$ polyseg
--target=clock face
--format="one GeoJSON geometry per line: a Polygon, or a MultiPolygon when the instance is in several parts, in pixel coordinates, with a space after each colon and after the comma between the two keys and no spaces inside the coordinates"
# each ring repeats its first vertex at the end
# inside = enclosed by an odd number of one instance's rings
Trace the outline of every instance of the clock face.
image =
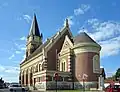
{"type": "Polygon", "coordinates": [[[36,42],[39,42],[39,37],[37,37],[35,36],[34,38],[36,42]]]}

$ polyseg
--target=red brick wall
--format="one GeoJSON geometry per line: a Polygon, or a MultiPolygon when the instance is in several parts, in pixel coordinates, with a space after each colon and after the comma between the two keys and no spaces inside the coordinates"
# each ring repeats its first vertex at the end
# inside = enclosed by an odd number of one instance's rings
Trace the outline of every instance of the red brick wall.
{"type": "Polygon", "coordinates": [[[99,75],[94,73],[93,72],[93,56],[97,54],[98,53],[90,52],[84,52],[86,53],[81,53],[76,55],[75,62],[75,81],[79,81],[78,80],[80,81],[82,79],[78,76],[80,75],[81,77],[83,73],[87,74],[88,76],[87,81],[92,81],[90,82],[95,81],[99,80],[98,79],[97,75],[99,75]]]}
{"type": "Polygon", "coordinates": [[[48,63],[47,61],[48,70],[56,70],[56,63],[57,65],[56,60],[56,48],[58,52],[59,53],[62,47],[63,43],[65,39],[66,34],[67,35],[70,37],[68,30],[67,32],[66,30],[65,34],[62,35],[62,36],[53,46],[48,52],[47,54],[48,58],[47,57],[48,63]]]}

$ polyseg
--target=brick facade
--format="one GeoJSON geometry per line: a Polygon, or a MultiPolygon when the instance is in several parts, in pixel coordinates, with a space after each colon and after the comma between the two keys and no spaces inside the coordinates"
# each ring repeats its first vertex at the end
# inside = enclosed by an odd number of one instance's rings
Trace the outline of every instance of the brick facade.
{"type": "MultiPolygon", "coordinates": [[[[30,52],[28,57],[27,55],[25,59],[20,65],[20,69],[21,73],[20,74],[21,78],[20,79],[20,83],[25,86],[34,87],[35,87],[38,89],[45,90],[50,89],[54,89],[55,88],[51,88],[55,86],[54,73],[57,72],[58,72],[59,76],[59,80],[58,85],[60,88],[66,87],[68,89],[76,89],[80,88],[82,77],[80,77],[84,74],[88,75],[87,79],[86,80],[87,83],[91,83],[90,82],[95,85],[98,81],[98,79],[99,73],[93,73],[93,58],[96,54],[97,55],[99,56],[99,52],[101,48],[96,42],[95,42],[85,33],[77,37],[74,37],[72,35],[70,31],[69,26],[66,20],[66,26],[62,29],[56,34],[51,38],[49,39],[44,43],[39,46],[36,50],[31,53],[30,52]],[[64,70],[61,70],[61,65],[63,69],[64,66],[64,70]],[[63,62],[62,65],[61,64],[61,62],[63,62]],[[73,38],[74,38],[76,39],[74,40],[73,38]],[[64,63],[63,61],[64,59],[64,63]]],[[[27,47],[27,50],[25,51],[29,52],[29,49],[32,47],[27,47]]],[[[35,36],[39,38],[39,35],[38,34],[35,36]]],[[[33,38],[32,43],[34,43],[34,39],[33,38]]],[[[38,45],[39,41],[38,43],[35,43],[38,45]]],[[[98,64],[99,66],[99,62],[98,60],[98,64]]]]}

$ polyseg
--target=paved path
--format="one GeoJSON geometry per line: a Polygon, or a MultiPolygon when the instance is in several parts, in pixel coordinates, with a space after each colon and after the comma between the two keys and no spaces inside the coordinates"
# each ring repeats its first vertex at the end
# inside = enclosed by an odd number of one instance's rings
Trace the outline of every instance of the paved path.
{"type": "Polygon", "coordinates": [[[0,89],[0,92],[10,92],[9,89],[0,89]]]}
{"type": "MultiPolygon", "coordinates": [[[[0,89],[0,92],[10,92],[9,89],[0,89]]],[[[39,92],[37,91],[32,91],[35,92],[39,92]]],[[[17,90],[16,92],[18,92],[17,90]]],[[[19,90],[19,92],[20,92],[20,91],[19,90]]]]}
{"type": "MultiPolygon", "coordinates": [[[[39,91],[35,90],[33,91],[29,91],[32,92],[57,92],[55,90],[53,91],[39,91]]],[[[10,92],[9,89],[0,89],[0,92],[10,92]]],[[[87,92],[105,92],[103,91],[84,91],[87,92]]],[[[60,92],[59,90],[58,92],[60,92]]],[[[63,92],[62,90],[61,92],[63,92]]],[[[80,92],[82,92],[81,90],[80,92]]]]}
{"type": "MultiPolygon", "coordinates": [[[[55,90],[53,91],[39,91],[35,90],[33,91],[29,91],[32,92],[56,92],[55,90]]],[[[85,92],[105,92],[103,91],[84,91],[85,92]]],[[[58,92],[62,92],[64,91],[56,91],[58,92]]],[[[84,92],[82,91],[80,91],[80,92],[84,92]]],[[[68,91],[67,90],[67,92],[68,92],[68,91]]],[[[78,91],[77,90],[77,92],[78,92],[78,91]]]]}

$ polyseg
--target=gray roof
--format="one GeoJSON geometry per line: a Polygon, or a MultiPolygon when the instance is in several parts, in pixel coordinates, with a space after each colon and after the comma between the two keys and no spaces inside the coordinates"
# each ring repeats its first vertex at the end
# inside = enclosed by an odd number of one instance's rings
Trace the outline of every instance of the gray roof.
{"type": "Polygon", "coordinates": [[[30,31],[29,36],[32,35],[40,36],[40,34],[38,25],[35,13],[34,15],[31,27],[30,31]]]}
{"type": "Polygon", "coordinates": [[[79,34],[75,37],[74,37],[73,41],[74,39],[74,44],[76,44],[86,42],[92,42],[97,44],[93,39],[84,32],[82,32],[79,34]]]}

